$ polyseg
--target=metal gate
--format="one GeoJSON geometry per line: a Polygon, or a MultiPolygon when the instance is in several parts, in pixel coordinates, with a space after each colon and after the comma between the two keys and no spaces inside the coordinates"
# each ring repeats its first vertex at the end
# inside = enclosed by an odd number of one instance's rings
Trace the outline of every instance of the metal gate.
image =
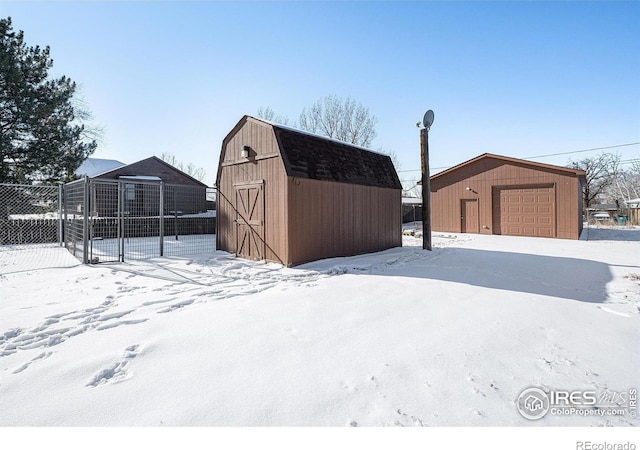
{"type": "Polygon", "coordinates": [[[209,199],[212,195],[212,189],[198,186],[169,185],[149,177],[122,177],[116,180],[90,179],[86,178],[65,185],[63,215],[65,243],[66,248],[85,263],[118,262],[162,256],[176,256],[215,251],[215,212],[209,199]]]}

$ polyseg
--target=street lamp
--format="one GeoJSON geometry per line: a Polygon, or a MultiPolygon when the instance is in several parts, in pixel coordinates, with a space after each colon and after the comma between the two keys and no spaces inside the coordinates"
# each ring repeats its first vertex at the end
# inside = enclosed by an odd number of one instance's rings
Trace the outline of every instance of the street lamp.
{"type": "Polygon", "coordinates": [[[432,251],[431,232],[431,205],[430,192],[431,194],[430,183],[429,156],[428,133],[434,119],[434,114],[432,110],[428,110],[425,114],[422,122],[423,128],[420,129],[421,165],[422,178],[421,182],[422,186],[422,211],[423,233],[423,249],[432,251]]]}

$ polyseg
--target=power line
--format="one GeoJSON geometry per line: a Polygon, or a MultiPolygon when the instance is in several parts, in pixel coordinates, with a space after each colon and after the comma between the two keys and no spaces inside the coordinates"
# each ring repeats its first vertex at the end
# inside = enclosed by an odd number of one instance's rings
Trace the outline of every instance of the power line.
{"type": "MultiPolygon", "coordinates": [[[[636,162],[640,163],[640,158],[635,158],[637,159],[622,160],[618,162],[620,165],[636,163],[636,162]]],[[[414,179],[404,179],[399,181],[402,183],[414,183],[418,180],[414,179]]],[[[518,179],[526,178],[530,178],[528,177],[518,177],[518,179]]],[[[496,179],[499,180],[506,180],[502,178],[500,179],[496,179]]],[[[536,178],[538,177],[534,177],[532,178],[536,178]]]]}
{"type": "Polygon", "coordinates": [[[558,153],[553,154],[534,156],[526,157],[523,159],[534,159],[547,157],[564,155],[571,154],[587,152],[593,151],[610,149],[628,146],[639,145],[640,142],[633,142],[635,143],[630,143],[611,146],[595,148],[575,151],[558,153]]]}
{"type": "MultiPolygon", "coordinates": [[[[634,143],[629,143],[610,146],[579,150],[574,151],[543,155],[525,157],[520,159],[535,159],[554,156],[558,156],[579,153],[602,150],[624,147],[629,146],[640,145],[640,142],[632,142],[634,143]]],[[[447,169],[454,166],[447,166],[443,167],[430,167],[431,170],[441,170],[447,169]]],[[[410,172],[420,172],[422,169],[413,169],[411,170],[401,170],[397,173],[410,172]]],[[[626,161],[620,161],[620,163],[624,163],[633,162],[637,160],[628,160],[626,161]]]]}
{"type": "MultiPolygon", "coordinates": [[[[421,172],[421,169],[414,169],[412,170],[403,170],[397,171],[398,173],[409,172],[421,172]]],[[[447,166],[445,167],[430,167],[431,171],[432,170],[446,169],[453,166],[447,166]]]]}

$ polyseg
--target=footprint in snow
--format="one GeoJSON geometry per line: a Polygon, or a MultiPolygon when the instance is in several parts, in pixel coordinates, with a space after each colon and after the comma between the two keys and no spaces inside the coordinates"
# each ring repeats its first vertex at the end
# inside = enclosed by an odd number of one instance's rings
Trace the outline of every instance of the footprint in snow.
{"type": "Polygon", "coordinates": [[[122,359],[115,363],[109,367],[102,370],[92,378],[92,380],[85,386],[90,387],[97,387],[102,385],[124,381],[130,377],[128,366],[131,360],[140,354],[138,350],[140,346],[138,345],[133,345],[126,348],[122,359]]]}
{"type": "Polygon", "coordinates": [[[184,300],[186,301],[177,302],[167,307],[157,311],[159,313],[166,313],[174,311],[185,307],[194,303],[194,300],[184,300]]]}
{"type": "Polygon", "coordinates": [[[474,387],[473,390],[473,391],[475,395],[479,395],[483,397],[486,397],[486,394],[479,389],[474,387]]]}
{"type": "Polygon", "coordinates": [[[27,369],[30,365],[37,361],[45,359],[51,356],[54,353],[49,351],[50,352],[43,352],[41,353],[30,361],[26,363],[17,369],[13,371],[13,374],[16,374],[22,372],[27,369]]]}
{"type": "Polygon", "coordinates": [[[403,426],[410,425],[422,427],[426,426],[425,422],[420,418],[410,414],[405,413],[400,409],[396,409],[396,413],[401,416],[404,423],[397,421],[395,423],[396,426],[403,426]]]}

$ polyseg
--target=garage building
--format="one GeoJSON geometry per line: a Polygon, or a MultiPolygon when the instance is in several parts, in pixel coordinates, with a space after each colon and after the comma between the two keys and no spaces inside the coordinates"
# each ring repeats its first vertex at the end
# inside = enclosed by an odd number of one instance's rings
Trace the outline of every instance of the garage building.
{"type": "Polygon", "coordinates": [[[585,171],[486,153],[435,175],[431,177],[432,227],[435,231],[578,239],[582,230],[582,186],[585,181],[585,171]]]}

